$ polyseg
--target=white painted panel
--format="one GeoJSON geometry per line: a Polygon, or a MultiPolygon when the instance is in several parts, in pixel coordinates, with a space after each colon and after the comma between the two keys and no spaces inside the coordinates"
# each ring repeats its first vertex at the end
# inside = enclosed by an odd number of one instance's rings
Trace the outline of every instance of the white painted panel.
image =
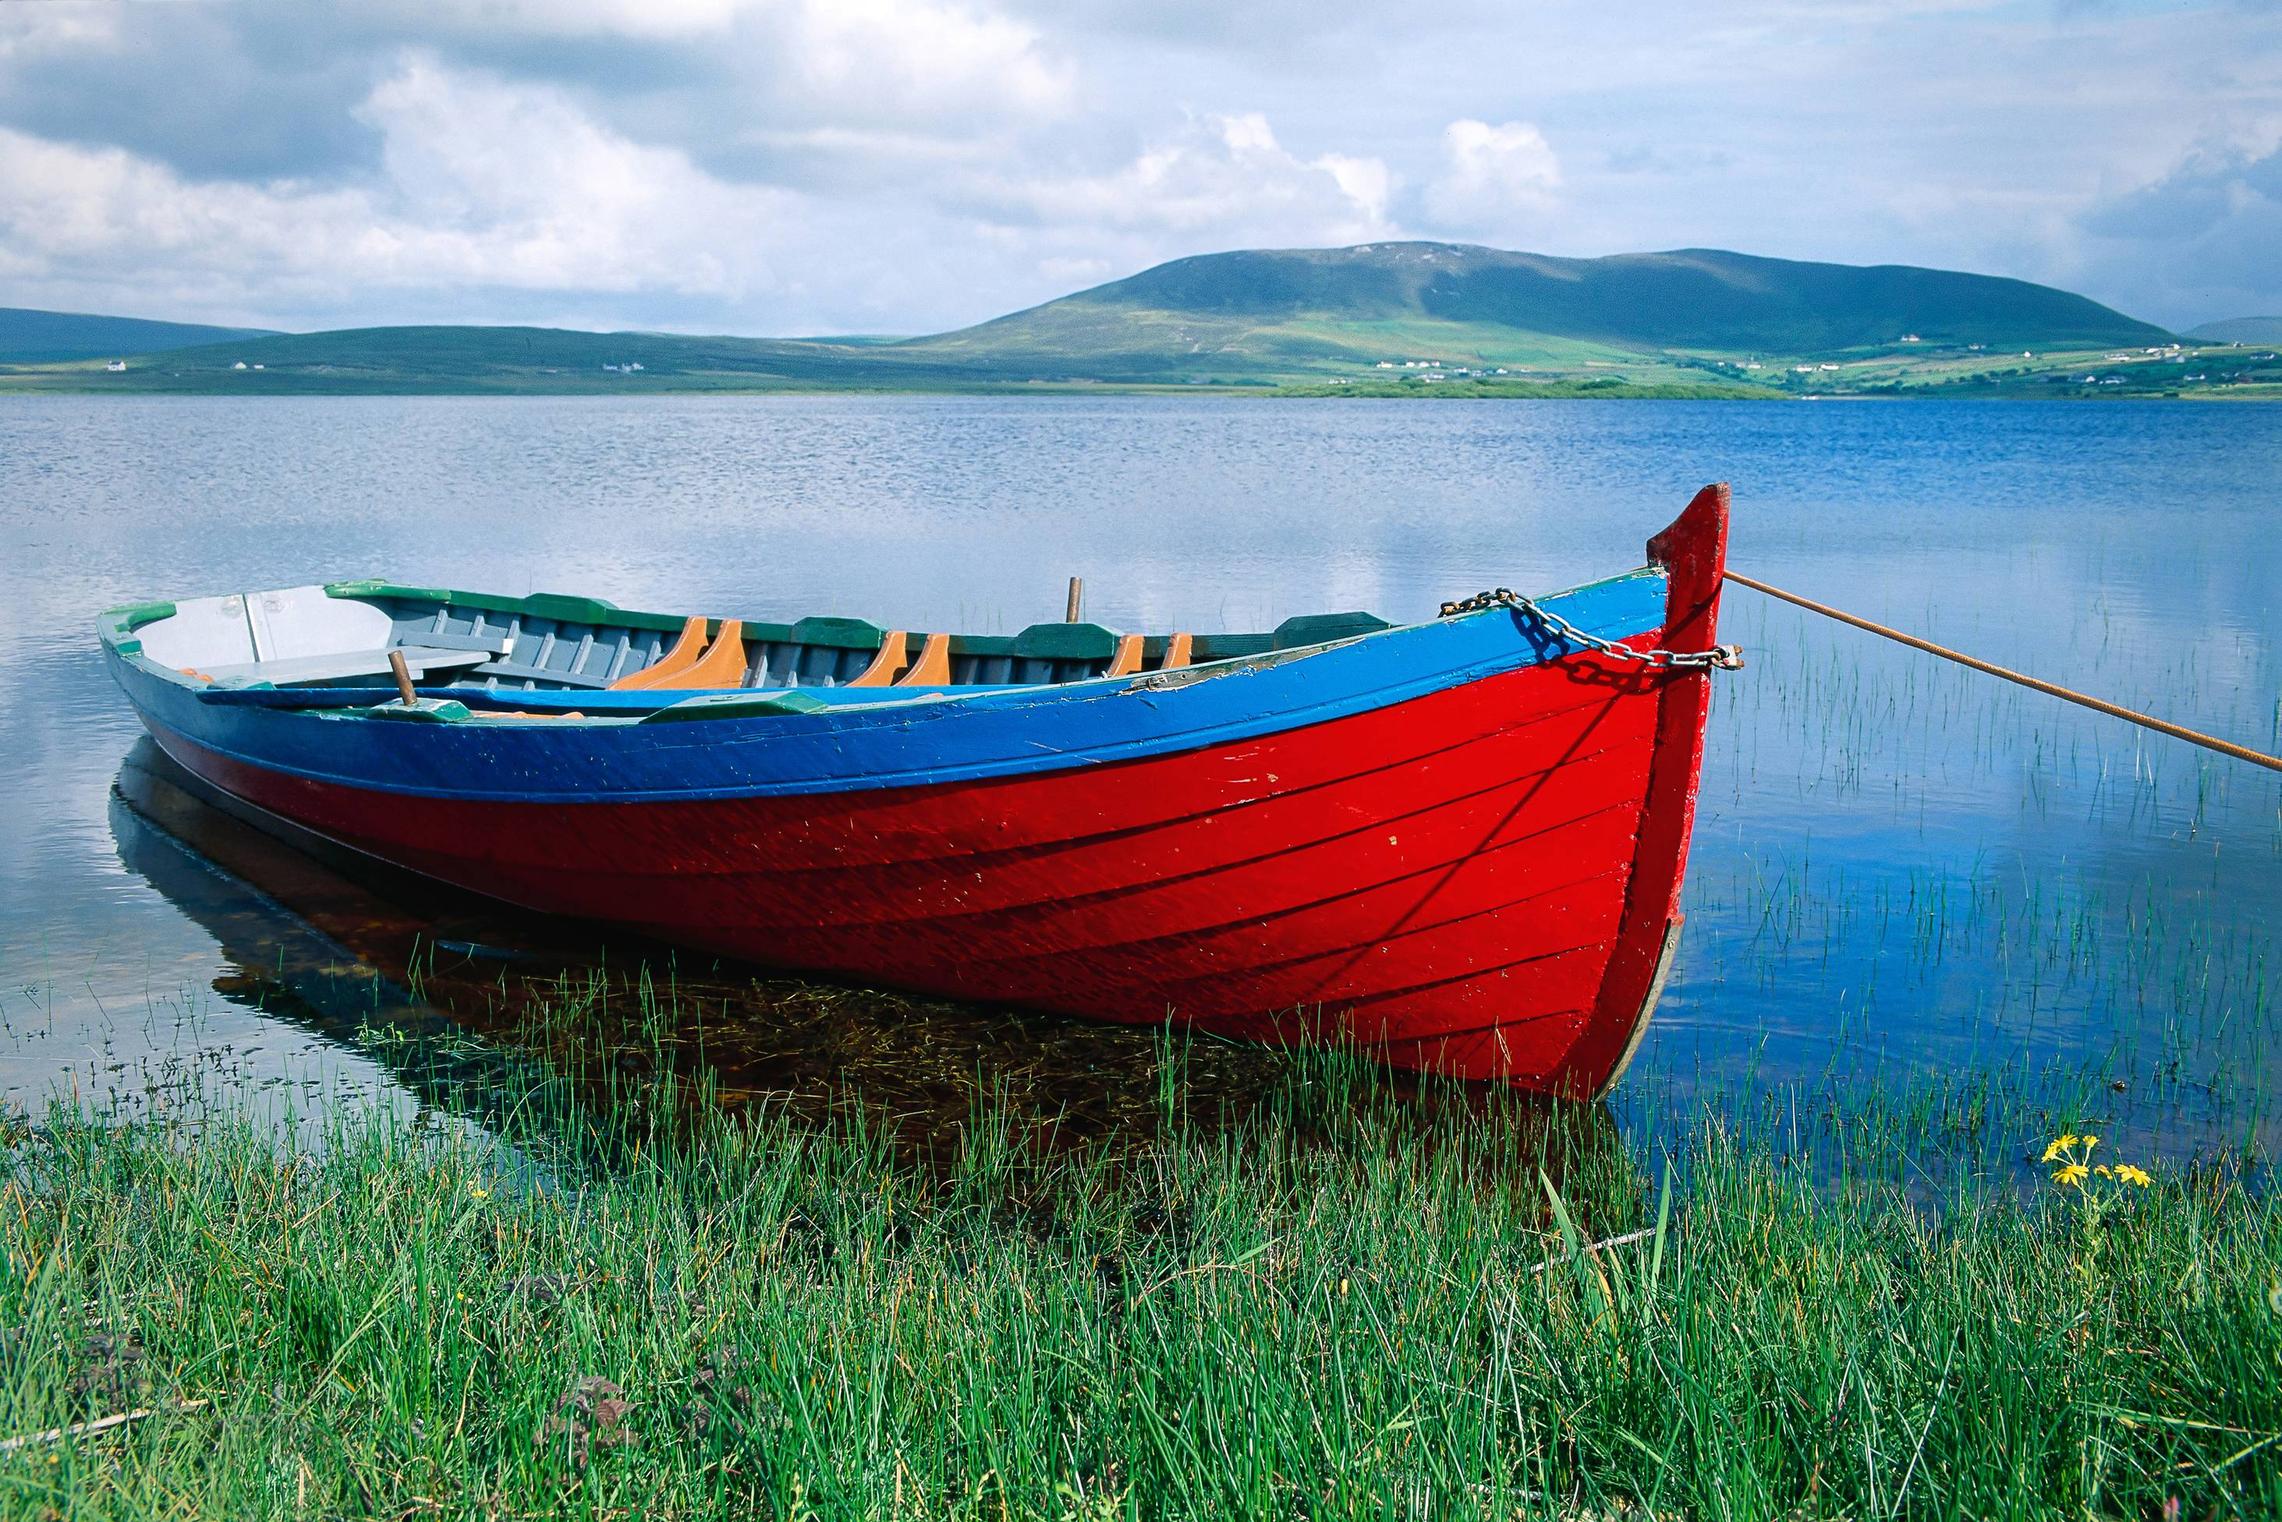
{"type": "Polygon", "coordinates": [[[328,597],[320,585],[178,602],[174,616],[143,625],[134,632],[153,662],[176,669],[242,665],[259,660],[286,660],[384,649],[391,642],[392,624],[384,610],[359,600],[328,597]]]}
{"type": "Polygon", "coordinates": [[[328,596],[321,586],[307,586],[248,595],[258,634],[259,659],[285,659],[380,649],[390,643],[392,622],[384,610],[365,602],[328,596]]]}
{"type": "Polygon", "coordinates": [[[243,596],[233,595],[180,601],[173,616],[139,626],[132,636],[142,641],[143,653],[158,665],[178,669],[242,663],[255,658],[243,596]]]}

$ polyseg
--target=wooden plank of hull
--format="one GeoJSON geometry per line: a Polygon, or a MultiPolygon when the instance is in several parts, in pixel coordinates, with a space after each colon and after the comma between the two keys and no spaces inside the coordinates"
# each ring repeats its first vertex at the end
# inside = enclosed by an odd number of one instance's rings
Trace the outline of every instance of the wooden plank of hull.
{"type": "Polygon", "coordinates": [[[1369,1005],[1362,1040],[1409,1039],[1456,1021],[1518,1023],[1589,1000],[1606,968],[1649,760],[1648,707],[1619,693],[1576,702],[1577,684],[1540,668],[1385,712],[1268,737],[1237,755],[1194,753],[1106,768],[1075,789],[1059,775],[882,800],[906,818],[901,838],[932,854],[916,862],[796,867],[832,854],[811,837],[813,799],[795,797],[684,804],[499,807],[217,775],[216,782],[358,848],[542,910],[616,919],[666,937],[757,961],[890,981],[905,986],[1143,1023],[1173,1016],[1231,1034],[1271,1038],[1299,1007],[1369,1005]],[[991,818],[1018,819],[1054,840],[961,863],[963,881],[932,916],[911,909],[915,881],[945,879],[942,842],[987,835],[991,818]],[[1410,757],[1385,766],[1368,741],[1398,735],[1410,757]],[[1287,775],[1324,780],[1295,792],[1261,793],[1263,779],[1287,775]],[[1535,687],[1553,713],[1517,724],[1535,687]],[[938,812],[935,829],[917,824],[922,801],[938,812]],[[1387,798],[1425,804],[1387,815],[1387,798]],[[1513,969],[1547,962],[1526,982],[1513,969]],[[1406,1002],[1395,991],[1430,985],[1406,1002]]]}
{"type": "MultiPolygon", "coordinates": [[[[1028,901],[1043,902],[1213,869],[1416,814],[1456,797],[1582,762],[1609,745],[1633,743],[1647,735],[1647,710],[1536,667],[1330,725],[1286,731],[1240,745],[986,784],[837,795],[576,805],[577,829],[563,830],[564,806],[395,796],[386,808],[359,808],[331,823],[365,832],[360,847],[390,857],[420,855],[439,877],[480,870],[510,896],[545,895],[555,910],[611,919],[635,904],[701,917],[722,893],[714,878],[801,874],[802,918],[912,919],[1028,901]],[[1108,863],[1129,854],[1125,838],[1140,830],[1183,830],[1140,880],[1110,880],[1108,863]],[[1027,878],[1011,874],[1021,862],[1037,864],[1027,878]]],[[[315,793],[273,806],[325,819],[323,798],[315,793]]],[[[292,794],[295,784],[249,777],[249,785],[292,794]]]]}
{"type": "MultiPolygon", "coordinates": [[[[1606,1082],[1632,1043],[1677,909],[1709,686],[1702,672],[1645,671],[1595,655],[1574,655],[1256,737],[1107,764],[871,791],[608,802],[524,802],[382,790],[273,770],[210,748],[145,710],[145,720],[174,757],[215,784],[304,826],[402,865],[538,909],[601,918],[756,961],[1126,1021],[1176,1018],[1232,1034],[1296,1040],[1305,1009],[1394,1062],[1590,1095],[1606,1082]]],[[[1633,640],[1700,649],[1713,639],[1725,493],[1709,488],[1651,549],[1670,569],[1666,629],[1633,640]]]]}
{"type": "MultiPolygon", "coordinates": [[[[798,923],[819,930],[878,930],[892,946],[928,924],[944,927],[962,961],[1000,954],[984,937],[992,915],[1022,914],[1018,953],[1209,930],[1230,920],[1234,904],[1262,914],[1317,897],[1356,893],[1393,875],[1430,871],[1581,815],[1639,801],[1647,759],[1643,733],[1625,746],[1578,754],[1551,768],[1523,769],[1541,761],[1496,744],[1358,780],[1203,813],[1181,813],[1170,766],[1102,775],[1097,789],[1149,796],[1174,816],[1158,824],[1084,834],[1066,845],[855,866],[786,868],[781,861],[809,856],[799,810],[776,807],[692,812],[656,854],[678,869],[637,875],[607,864],[616,849],[606,818],[593,822],[601,844],[581,849],[598,880],[577,889],[586,913],[640,903],[655,920],[702,932],[753,918],[730,884],[764,880],[765,891],[799,905],[798,923]],[[699,870],[680,872],[681,849],[694,838],[706,841],[710,853],[699,870]],[[741,861],[717,853],[725,837],[751,843],[741,861]],[[1386,797],[1401,797],[1417,806],[1389,813],[1386,797]],[[1296,898],[1269,886],[1288,877],[1296,898]]],[[[944,798],[943,807],[1039,810],[1017,791],[993,800],[944,798]]],[[[547,868],[521,868],[504,877],[520,892],[546,892],[547,868]]],[[[1082,814],[1068,819],[1074,834],[1095,822],[1082,814]]]]}
{"type": "MultiPolygon", "coordinates": [[[[1273,957],[1233,959],[1270,934],[1305,944],[1366,945],[1411,929],[1500,906],[1482,895],[1511,891],[1517,895],[1603,873],[1631,839],[1638,804],[1629,801],[1579,815],[1533,819],[1512,811],[1511,826],[1470,809],[1456,835],[1479,837],[1479,848],[1451,845],[1408,856],[1394,836],[1372,832],[1168,884],[1097,896],[1086,903],[930,922],[949,932],[944,950],[981,976],[997,962],[1114,955],[1131,960],[1211,967],[1217,972],[1263,968],[1273,957]],[[991,922],[1012,920],[1035,929],[1009,938],[992,933],[991,922]],[[1596,868],[1576,852],[1606,850],[1596,868]]],[[[856,944],[883,945],[902,935],[904,926],[861,927],[856,944]]],[[[1498,810],[1503,799],[1469,800],[1482,812],[1498,810]]]]}
{"type": "MultiPolygon", "coordinates": [[[[1557,824],[1549,833],[1345,893],[1353,876],[1321,864],[1283,884],[1317,901],[1200,933],[1177,926],[1143,944],[974,961],[957,955],[961,943],[1012,946],[1028,933],[1020,908],[980,925],[969,918],[938,939],[927,925],[824,927],[802,923],[804,899],[767,875],[706,879],[714,901],[746,906],[750,917],[697,928],[644,915],[615,917],[652,933],[753,961],[863,979],[959,998],[993,1000],[1131,1023],[1174,1019],[1229,1036],[1267,1040],[1311,1039],[1334,1030],[1400,1065],[1432,1067],[1460,1076],[1546,1083],[1577,1036],[1574,1013],[1601,985],[1623,905],[1624,852],[1637,834],[1638,805],[1628,803],[1557,824]],[[1504,1046],[1441,1038],[1492,1023],[1509,1032],[1504,1046]]],[[[466,859],[405,850],[375,836],[368,797],[299,820],[333,837],[484,892],[501,891],[466,859]]],[[[302,796],[279,797],[178,736],[160,738],[184,764],[265,807],[302,805],[302,796]]],[[[569,896],[527,890],[509,895],[544,911],[581,912],[569,896]]],[[[566,825],[560,883],[576,882],[581,870],[566,825]]],[[[1146,913],[1128,916],[1138,930],[1154,928],[1146,913]]],[[[1191,881],[1209,896],[1217,873],[1191,881]]],[[[1222,898],[1221,915],[1248,907],[1222,898]]],[[[1512,812],[1502,793],[1489,806],[1512,812]]],[[[1146,880],[1145,863],[1128,874],[1146,880]]]]}

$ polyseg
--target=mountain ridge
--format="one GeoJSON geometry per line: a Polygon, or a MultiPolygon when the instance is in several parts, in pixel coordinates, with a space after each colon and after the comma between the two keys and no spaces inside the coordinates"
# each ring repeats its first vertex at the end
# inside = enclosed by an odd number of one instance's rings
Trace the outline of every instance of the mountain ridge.
{"type": "MultiPolygon", "coordinates": [[[[1903,265],[1851,266],[1694,249],[1576,259],[1460,244],[1399,242],[1326,249],[1242,250],[1190,256],[958,330],[918,337],[803,339],[434,325],[232,337],[137,358],[122,376],[88,364],[0,365],[0,387],[205,391],[1004,390],[1014,388],[1229,386],[1405,393],[1449,381],[1466,394],[1775,395],[2043,385],[2073,370],[2072,384],[2111,396],[2206,380],[2188,369],[2171,334],[2073,293],[2008,278],[1903,265]],[[2120,381],[2098,370],[2131,359],[2120,381]]],[[[2225,383],[2267,380],[2229,370],[2225,383]]]]}
{"type": "Polygon", "coordinates": [[[274,330],[229,327],[30,308],[0,307],[0,363],[18,364],[118,358],[190,348],[236,338],[272,336],[274,330]]]}
{"type": "Polygon", "coordinates": [[[2282,315],[2248,316],[2205,323],[2186,331],[2183,336],[2211,343],[2273,344],[2282,343],[2282,315]]]}
{"type": "Polygon", "coordinates": [[[1184,312],[1202,319],[1277,323],[1311,315],[1477,325],[1651,351],[1698,349],[1806,354],[1915,342],[2051,347],[2165,341],[2173,335],[2070,292],[2021,280],[1905,265],[1853,266],[1696,249],[1575,259],[1461,244],[1400,242],[1327,249],[1245,250],[1183,258],[953,333],[908,341],[907,347],[946,346],[983,339],[1051,350],[1061,335],[1101,312],[1184,312]]]}

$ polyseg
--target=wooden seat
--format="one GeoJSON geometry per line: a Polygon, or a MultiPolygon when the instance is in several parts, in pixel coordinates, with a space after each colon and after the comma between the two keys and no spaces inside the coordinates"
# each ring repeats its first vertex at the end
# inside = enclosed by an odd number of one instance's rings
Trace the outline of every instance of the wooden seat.
{"type": "Polygon", "coordinates": [[[612,690],[682,690],[737,686],[743,679],[746,665],[741,620],[724,621],[718,636],[708,648],[705,643],[706,620],[697,616],[688,620],[675,643],[657,662],[611,684],[612,690]]]}
{"type": "Polygon", "coordinates": [[[890,631],[884,635],[878,654],[866,669],[846,684],[852,687],[877,687],[890,685],[908,663],[908,635],[902,631],[890,631]]]}
{"type": "Polygon", "coordinates": [[[188,672],[211,681],[266,681],[276,686],[295,686],[387,675],[390,671],[389,655],[402,654],[411,675],[417,679],[437,671],[450,671],[479,665],[491,659],[491,651],[407,646],[362,650],[197,668],[188,672]]]}
{"type": "Polygon", "coordinates": [[[951,636],[945,632],[926,636],[919,655],[909,668],[893,685],[898,686],[923,686],[950,685],[952,678],[950,661],[951,649],[951,636]]]}

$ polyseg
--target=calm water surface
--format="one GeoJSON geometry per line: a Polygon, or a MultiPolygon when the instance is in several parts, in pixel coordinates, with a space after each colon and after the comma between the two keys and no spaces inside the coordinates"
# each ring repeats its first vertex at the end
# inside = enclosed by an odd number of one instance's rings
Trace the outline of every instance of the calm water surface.
{"type": "MultiPolygon", "coordinates": [[[[2267,749],[2282,748],[2282,408],[2112,404],[1287,403],[1221,400],[174,400],[0,399],[0,935],[0,1106],[136,1094],[163,1080],[293,1097],[340,1090],[417,1108],[435,1097],[391,1044],[442,1031],[466,1064],[493,1060],[482,1033],[527,984],[607,960],[614,976],[671,983],[708,1012],[707,1058],[737,1092],[867,1086],[913,1114],[958,1116],[980,1080],[1089,1115],[1143,1102],[1149,1038],[1050,1018],[859,999],[623,946],[284,848],[186,794],[147,748],[96,654],[93,613],[120,602],[363,576],[782,618],[831,611],[898,626],[1010,630],[1058,616],[1064,578],[1086,576],[1089,617],[1125,628],[1266,628],[1295,613],[1362,607],[1401,620],[1491,584],[1547,591],[1637,564],[1643,540],[1708,479],[1735,483],[1737,568],[1986,655],[2267,749]]],[[[2153,1151],[2282,1139],[2270,1106],[2282,1074],[2282,779],[1940,664],[1733,590],[1726,624],[1752,661],[1718,688],[1681,953],[1662,1011],[1616,1107],[1621,1124],[1647,1124],[1685,1095],[1784,1096],[1779,1113],[1925,1086],[2013,1095],[2050,1119],[2097,1118],[2153,1151]]],[[[1222,1052],[1213,1071],[1240,1090],[1250,1054],[1222,1052]]]]}

